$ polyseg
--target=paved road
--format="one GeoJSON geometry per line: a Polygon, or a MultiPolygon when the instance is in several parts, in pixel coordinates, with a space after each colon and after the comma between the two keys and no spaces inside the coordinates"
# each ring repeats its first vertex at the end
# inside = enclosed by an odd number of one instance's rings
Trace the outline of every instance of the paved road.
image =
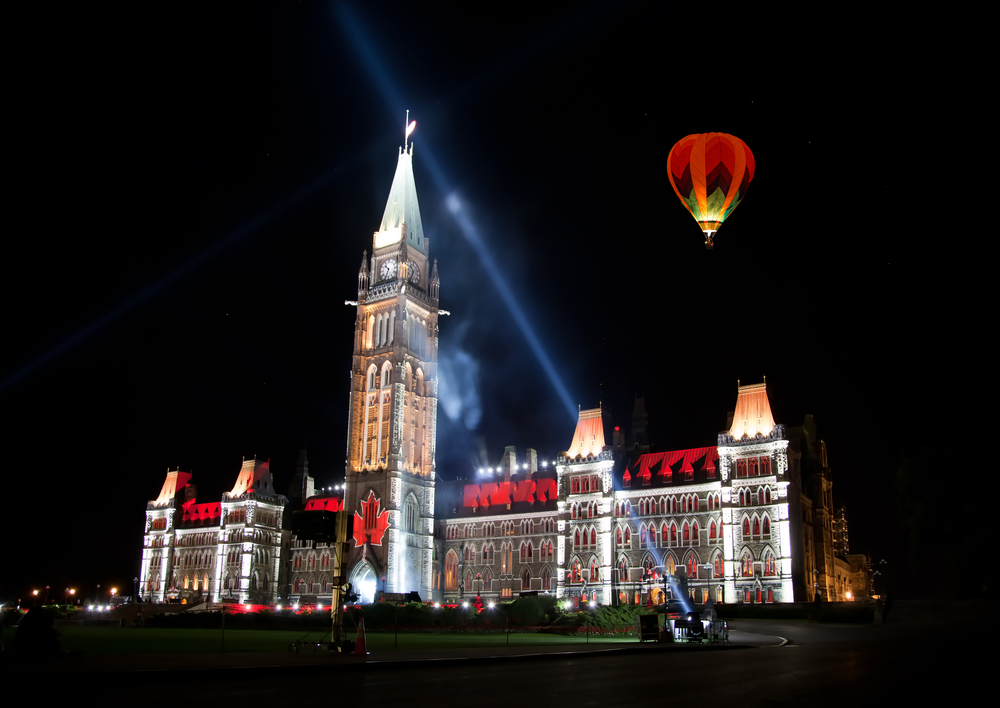
{"type": "MultiPolygon", "coordinates": [[[[709,648],[661,651],[651,647],[630,653],[608,652],[508,659],[475,658],[471,660],[372,664],[323,664],[198,671],[189,670],[108,675],[73,674],[25,679],[43,691],[70,691],[78,697],[130,698],[145,706],[165,705],[290,706],[315,705],[316,700],[367,706],[432,704],[436,706],[539,705],[539,700],[575,707],[681,702],[695,706],[839,706],[952,703],[961,698],[983,700],[976,689],[980,683],[976,669],[990,657],[985,642],[971,635],[955,639],[948,624],[883,626],[837,626],[790,622],[738,621],[731,624],[746,646],[721,650],[709,648]],[[789,640],[779,647],[775,635],[789,640]]],[[[400,652],[399,659],[416,658],[400,652]]]]}

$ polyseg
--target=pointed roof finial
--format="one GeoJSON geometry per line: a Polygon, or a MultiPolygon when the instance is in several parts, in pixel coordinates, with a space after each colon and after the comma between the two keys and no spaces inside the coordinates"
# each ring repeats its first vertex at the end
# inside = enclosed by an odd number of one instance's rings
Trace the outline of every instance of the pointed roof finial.
{"type": "Polygon", "coordinates": [[[403,151],[407,153],[407,145],[408,139],[411,134],[415,128],[416,124],[416,121],[411,122],[409,119],[409,111],[407,108],[406,115],[406,121],[404,127],[404,142],[403,151]]]}

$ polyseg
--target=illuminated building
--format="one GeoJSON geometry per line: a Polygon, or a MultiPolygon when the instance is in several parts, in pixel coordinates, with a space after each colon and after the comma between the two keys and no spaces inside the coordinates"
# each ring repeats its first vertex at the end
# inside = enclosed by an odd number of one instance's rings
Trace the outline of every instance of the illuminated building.
{"type": "Polygon", "coordinates": [[[373,234],[371,258],[365,252],[358,277],[356,313],[347,449],[345,508],[354,515],[354,540],[346,561],[348,579],[360,592],[363,600],[372,600],[376,589],[399,593],[416,591],[429,598],[432,584],[436,433],[438,382],[437,364],[439,279],[436,261],[430,262],[428,240],[423,232],[412,167],[413,146],[399,150],[396,169],[379,229],[373,234]]]}
{"type": "Polygon", "coordinates": [[[519,466],[514,448],[506,449],[502,465],[481,470],[476,481],[442,485],[438,526],[440,567],[434,578],[437,597],[449,602],[478,595],[485,601],[536,591],[579,601],[656,604],[680,592],[679,577],[693,599],[761,603],[813,600],[817,591],[825,600],[847,600],[846,562],[834,556],[829,509],[833,491],[823,443],[817,437],[812,419],[790,433],[773,419],[764,383],[738,387],[736,406],[729,428],[718,435],[718,446],[655,453],[645,451],[646,415],[640,398],[632,422],[641,427],[641,436],[632,435],[633,454],[616,455],[605,444],[601,409],[581,411],[571,444],[551,468],[539,467],[533,449],[519,466]]]}
{"type": "Polygon", "coordinates": [[[281,577],[283,548],[287,547],[287,532],[282,532],[282,518],[288,499],[275,491],[268,462],[244,460],[235,485],[219,502],[197,504],[190,473],[169,470],[157,500],[148,501],[140,576],[140,595],[149,602],[178,601],[188,603],[233,599],[243,603],[272,604],[277,601],[281,577]]]}
{"type": "Polygon", "coordinates": [[[791,432],[774,421],[764,383],[738,387],[734,415],[715,446],[650,452],[644,401],[637,399],[629,441],[616,427],[612,446],[606,446],[602,409],[581,410],[569,447],[554,460],[540,460],[533,449],[520,464],[515,450],[507,447],[500,465],[479,471],[475,481],[442,484],[443,498],[435,498],[438,372],[439,279],[421,223],[412,167],[412,145],[403,144],[381,222],[359,271],[354,337],[343,499],[316,495],[303,452],[288,499],[274,492],[268,463],[245,461],[236,486],[217,503],[196,504],[188,473],[170,472],[158,499],[149,503],[142,567],[143,596],[157,601],[233,597],[242,602],[273,604],[280,594],[293,602],[330,602],[334,550],[330,543],[282,531],[283,515],[295,509],[349,512],[353,521],[344,577],[370,603],[381,590],[449,601],[478,596],[490,601],[532,591],[600,603],[648,603],[684,592],[700,602],[710,597],[727,602],[785,602],[794,600],[845,599],[859,571],[835,554],[831,477],[825,450],[811,417],[791,432]]]}

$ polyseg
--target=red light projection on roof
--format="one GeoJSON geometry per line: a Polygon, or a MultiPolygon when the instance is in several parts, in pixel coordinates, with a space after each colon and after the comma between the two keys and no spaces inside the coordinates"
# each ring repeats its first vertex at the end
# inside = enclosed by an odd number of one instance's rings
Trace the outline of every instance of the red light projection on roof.
{"type": "Polygon", "coordinates": [[[362,513],[356,512],[354,526],[355,532],[353,536],[356,546],[364,546],[367,542],[374,546],[380,546],[385,533],[389,525],[389,511],[380,511],[380,500],[374,496],[374,492],[370,492],[368,499],[361,502],[362,513]]]}
{"type": "Polygon", "coordinates": [[[464,485],[463,492],[463,506],[471,508],[495,506],[519,502],[544,502],[558,498],[556,479],[548,478],[505,482],[489,482],[482,484],[472,484],[464,485]]]}
{"type": "MultiPolygon", "coordinates": [[[[659,475],[662,480],[667,481],[671,478],[674,466],[680,461],[681,465],[679,470],[681,474],[692,472],[697,469],[712,470],[716,469],[715,462],[719,460],[716,446],[646,454],[640,456],[637,462],[636,476],[647,478],[654,474],[659,475]]],[[[626,469],[625,480],[629,479],[626,469]]]]}
{"type": "Polygon", "coordinates": [[[221,515],[221,503],[217,502],[197,504],[192,501],[184,505],[184,511],[182,520],[186,522],[195,522],[214,521],[219,519],[221,515]]]}
{"type": "Polygon", "coordinates": [[[307,500],[305,507],[305,511],[322,510],[334,512],[338,512],[343,510],[343,499],[336,497],[314,497],[307,500]]]}

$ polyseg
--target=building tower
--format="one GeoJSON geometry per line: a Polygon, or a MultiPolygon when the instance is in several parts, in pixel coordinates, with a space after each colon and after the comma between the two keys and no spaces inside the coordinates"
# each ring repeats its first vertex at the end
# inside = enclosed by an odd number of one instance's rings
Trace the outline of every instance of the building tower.
{"type": "Polygon", "coordinates": [[[793,600],[791,525],[789,513],[788,439],[783,425],[774,422],[766,392],[766,383],[738,386],[737,403],[730,429],[718,435],[719,468],[723,476],[722,496],[725,593],[725,602],[733,602],[740,598],[745,602],[787,602],[793,600]]]}
{"type": "Polygon", "coordinates": [[[610,604],[612,595],[612,506],[614,499],[612,472],[614,465],[612,448],[605,445],[602,409],[579,410],[578,423],[569,449],[558,457],[557,465],[558,485],[558,569],[556,593],[560,597],[569,597],[579,602],[591,601],[610,604]]]}
{"type": "Polygon", "coordinates": [[[356,318],[347,445],[345,510],[354,514],[354,530],[346,565],[349,580],[367,603],[373,600],[377,589],[398,593],[418,590],[422,598],[430,598],[432,579],[437,391],[438,307],[439,284],[437,264],[429,260],[429,243],[423,232],[412,167],[413,148],[404,141],[379,229],[374,233],[371,258],[365,252],[358,277],[358,297],[356,318]]]}

